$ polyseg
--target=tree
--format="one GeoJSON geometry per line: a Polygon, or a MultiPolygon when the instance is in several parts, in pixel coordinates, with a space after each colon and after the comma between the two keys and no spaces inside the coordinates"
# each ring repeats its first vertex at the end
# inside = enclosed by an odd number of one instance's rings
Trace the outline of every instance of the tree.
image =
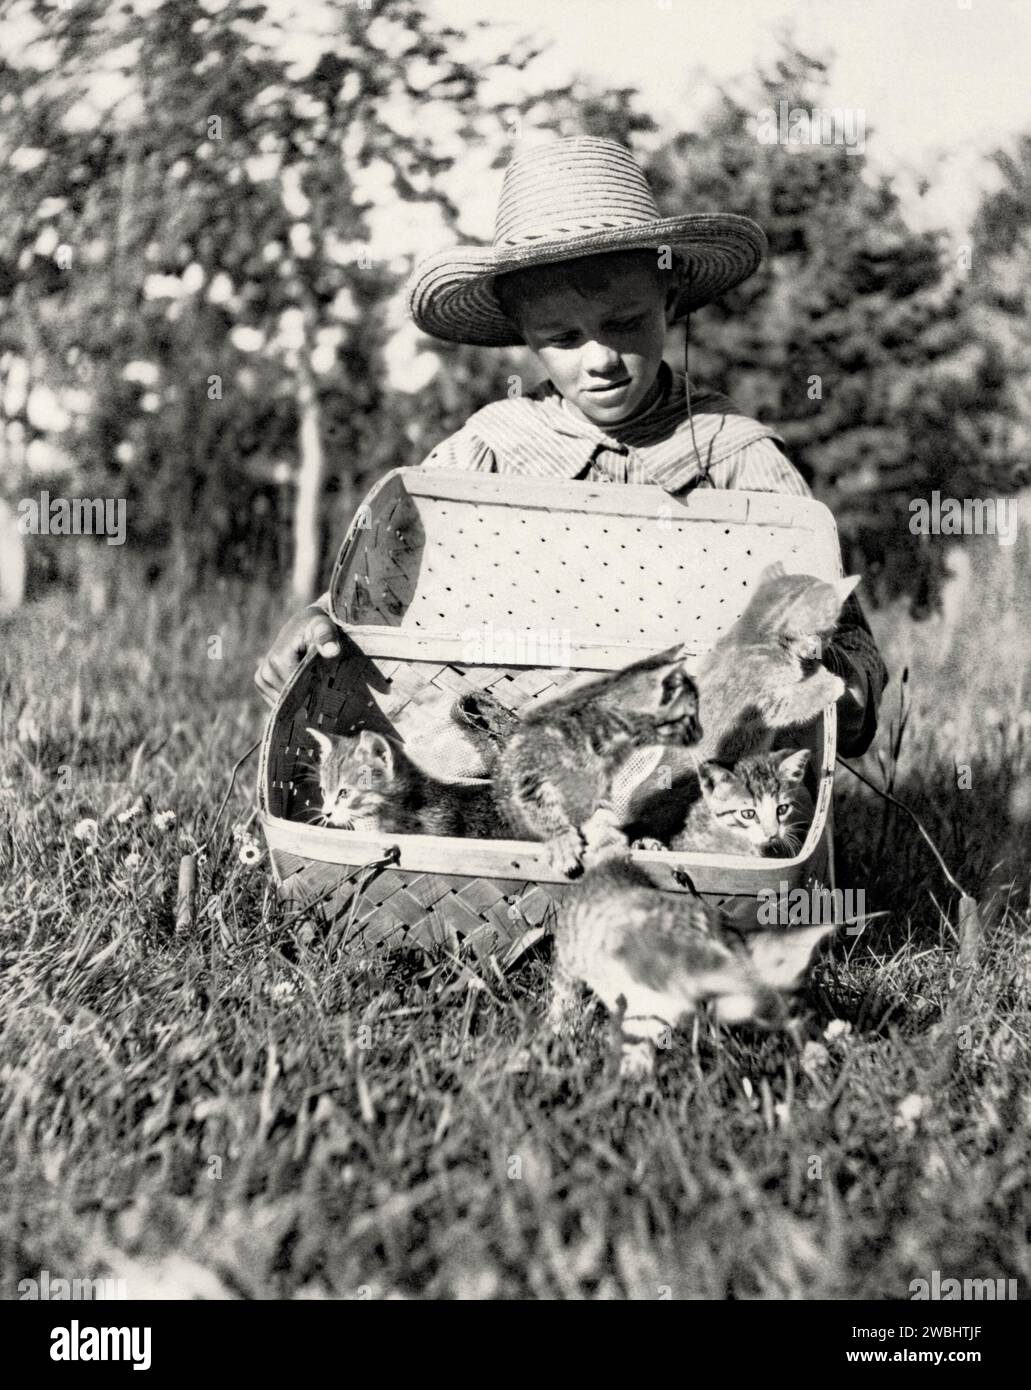
{"type": "Polygon", "coordinates": [[[889,178],[872,176],[858,143],[766,144],[759,137],[756,113],[824,107],[828,64],[785,41],[779,59],[736,92],[721,91],[701,130],[676,136],[657,151],[649,170],[664,209],[730,210],[751,216],[765,227],[771,255],[759,274],[692,319],[692,368],[704,380],[727,391],[743,409],[773,424],[782,434],[789,454],[837,516],[847,568],[863,568],[867,592],[879,598],[906,592],[918,611],[933,603],[946,562],[942,546],[913,544],[909,502],[937,487],[962,498],[1003,482],[995,422],[1003,389],[997,353],[973,332],[965,282],[948,267],[946,235],[909,229],[889,178]]]}
{"type": "Polygon", "coordinates": [[[336,491],[334,525],[353,512],[361,484],[381,468],[383,447],[406,445],[386,383],[383,352],[394,326],[397,293],[415,253],[447,238],[457,214],[443,177],[502,115],[477,95],[493,70],[529,62],[531,47],[473,66],[459,56],[465,35],[429,22],[412,0],[239,1],[140,0],[114,8],[94,0],[71,7],[37,0],[16,7],[28,41],[0,70],[8,93],[1,136],[5,152],[22,154],[5,178],[5,201],[15,212],[0,230],[0,351],[30,364],[30,375],[77,406],[61,430],[60,406],[48,432],[65,446],[54,459],[92,487],[128,497],[133,538],[144,548],[179,543],[201,571],[216,565],[253,571],[270,557],[253,553],[259,511],[290,509],[293,525],[292,588],[299,599],[313,596],[324,546],[320,515],[329,471],[336,491]]]}

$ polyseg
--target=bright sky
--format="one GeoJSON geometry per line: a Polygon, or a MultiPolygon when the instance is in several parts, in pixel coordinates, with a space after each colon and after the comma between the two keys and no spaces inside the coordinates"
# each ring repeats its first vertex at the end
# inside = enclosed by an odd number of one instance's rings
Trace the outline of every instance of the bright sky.
{"type": "Polygon", "coordinates": [[[868,156],[874,164],[908,176],[900,188],[913,221],[961,230],[974,210],[980,188],[993,181],[981,155],[1021,130],[1031,131],[1031,0],[433,0],[438,13],[464,28],[481,19],[553,42],[536,75],[560,81],[577,69],[609,84],[638,86],[652,115],[673,127],[691,127],[693,113],[706,102],[708,77],[726,82],[772,52],[774,35],[787,20],[804,51],[836,54],[825,105],[863,109],[868,130],[868,156]],[[920,208],[912,190],[917,172],[928,172],[935,186],[920,208]]]}

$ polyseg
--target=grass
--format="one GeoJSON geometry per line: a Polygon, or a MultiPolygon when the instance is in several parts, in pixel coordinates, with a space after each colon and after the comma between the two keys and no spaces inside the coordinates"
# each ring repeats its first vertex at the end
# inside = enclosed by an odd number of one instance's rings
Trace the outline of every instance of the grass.
{"type": "Polygon", "coordinates": [[[955,623],[914,626],[900,612],[875,616],[894,675],[867,775],[892,786],[922,817],[956,878],[980,900],[985,931],[976,968],[958,962],[955,897],[911,823],[842,772],[837,817],[844,859],[878,917],[859,938],[843,938],[820,964],[809,991],[810,1045],[698,1027],[662,1056],[654,1089],[620,1085],[603,1020],[587,1016],[576,1046],[551,1042],[539,1024],[549,976],[545,950],[470,990],[453,962],[346,958],[274,902],[265,862],[243,864],[231,828],[248,822],[253,763],[211,836],[230,766],[257,736],[263,710],[249,683],[253,658],[275,623],[276,605],[226,589],[199,602],[151,593],[98,618],[64,598],[33,603],[2,634],[8,670],[0,715],[0,1257],[0,1297],[14,1298],[21,1277],[125,1277],[128,1293],[269,1298],[907,1298],[910,1280],[932,1276],[1016,1278],[1023,1294],[1031,1283],[1026,1132],[1031,1121],[1031,872],[1031,720],[1025,637],[1006,606],[1031,573],[1026,537],[1010,551],[986,551],[976,591],[955,623]],[[174,902],[179,855],[204,843],[196,925],[177,931],[174,902]],[[896,754],[901,694],[909,711],[896,754]]]}

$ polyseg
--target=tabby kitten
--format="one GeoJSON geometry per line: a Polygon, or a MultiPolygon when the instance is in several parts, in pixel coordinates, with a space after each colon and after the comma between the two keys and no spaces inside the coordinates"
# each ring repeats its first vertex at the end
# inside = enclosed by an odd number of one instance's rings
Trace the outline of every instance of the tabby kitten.
{"type": "Polygon", "coordinates": [[[690,745],[700,737],[697,690],[676,647],[594,680],[525,714],[498,754],[494,796],[518,834],[547,842],[548,860],[556,871],[572,877],[581,869],[584,848],[614,841],[627,844],[621,828],[627,816],[631,794],[671,744],[690,745]]]}
{"type": "Polygon", "coordinates": [[[553,983],[548,1022],[554,1033],[567,1033],[572,1027],[579,985],[585,983],[610,1011],[619,1016],[622,1039],[620,1073],[627,1076],[648,1076],[654,1071],[655,1050],[664,1032],[695,1013],[701,1003],[712,999],[716,1019],[727,1024],[748,1022],[766,1030],[790,1026],[790,995],[799,988],[817,945],[834,928],[833,924],[783,930],[758,931],[741,938],[722,929],[718,910],[693,897],[661,892],[623,850],[607,849],[593,860],[579,888],[564,900],[556,926],[553,983]]]}
{"type": "Polygon", "coordinates": [[[319,781],[323,799],[321,823],[343,829],[378,833],[425,834],[474,838],[506,838],[509,833],[493,799],[488,783],[443,783],[422,771],[396,742],[367,729],[351,737],[308,728],[319,749],[319,781]]]}
{"type": "Polygon", "coordinates": [[[802,780],[811,757],[808,749],[756,754],[730,767],[711,761],[700,763],[698,774],[702,795],[691,807],[682,830],[670,842],[671,850],[709,853],[790,857],[799,852],[813,816],[813,801],[802,780]]]}
{"type": "Polygon", "coordinates": [[[695,674],[706,715],[706,733],[694,753],[699,760],[717,760],[728,765],[769,746],[774,732],[808,724],[845,692],[843,680],[820,663],[823,646],[832,634],[845,601],[860,579],[856,576],[826,582],[809,575],[787,574],[779,561],[764,568],[759,583],[740,618],[700,661],[695,674]]]}

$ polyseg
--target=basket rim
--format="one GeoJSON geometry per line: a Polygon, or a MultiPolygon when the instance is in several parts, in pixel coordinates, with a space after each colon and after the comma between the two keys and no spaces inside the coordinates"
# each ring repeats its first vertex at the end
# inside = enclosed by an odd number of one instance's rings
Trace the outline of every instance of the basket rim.
{"type": "MultiPolygon", "coordinates": [[[[521,876],[544,883],[565,884],[575,882],[556,872],[547,862],[544,842],[524,840],[494,840],[424,835],[373,834],[316,826],[274,815],[269,808],[269,772],[280,716],[292,692],[320,656],[314,651],[308,653],[284,688],[266,720],[261,746],[256,798],[259,815],[270,848],[283,849],[315,861],[358,867],[367,860],[377,862],[398,851],[395,867],[410,871],[508,879],[521,876]],[[484,867],[465,868],[470,862],[484,867]]],[[[833,704],[824,709],[822,760],[816,771],[818,780],[812,822],[798,854],[787,859],[671,851],[631,851],[633,861],[658,874],[664,888],[684,892],[692,890],[675,879],[677,871],[693,876],[692,868],[706,878],[717,875],[740,885],[735,891],[755,894],[765,881],[779,882],[803,869],[814,856],[830,824],[835,765],[837,716],[833,704]]]]}

